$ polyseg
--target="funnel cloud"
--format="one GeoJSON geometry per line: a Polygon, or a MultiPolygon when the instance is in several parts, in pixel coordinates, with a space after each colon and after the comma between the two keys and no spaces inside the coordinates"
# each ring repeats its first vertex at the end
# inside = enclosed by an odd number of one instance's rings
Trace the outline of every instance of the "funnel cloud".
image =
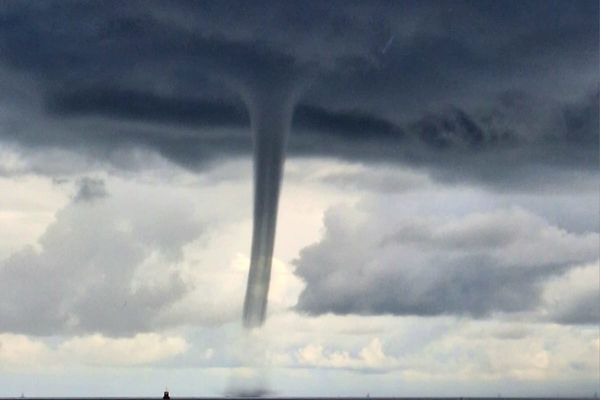
{"type": "Polygon", "coordinates": [[[269,93],[254,98],[250,111],[254,143],[254,214],[250,269],[249,273],[244,305],[243,318],[244,326],[248,328],[258,327],[264,323],[266,312],[276,225],[278,204],[285,154],[286,140],[290,129],[292,114],[292,103],[290,94],[275,94],[269,93]]]}

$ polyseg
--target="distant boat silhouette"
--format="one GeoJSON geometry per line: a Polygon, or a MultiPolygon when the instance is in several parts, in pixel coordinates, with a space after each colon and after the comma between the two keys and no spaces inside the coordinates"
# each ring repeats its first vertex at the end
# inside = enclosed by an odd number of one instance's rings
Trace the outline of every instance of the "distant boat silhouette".
{"type": "Polygon", "coordinates": [[[167,390],[165,390],[163,396],[163,398],[161,399],[166,400],[170,400],[170,398],[169,391],[167,390]]]}

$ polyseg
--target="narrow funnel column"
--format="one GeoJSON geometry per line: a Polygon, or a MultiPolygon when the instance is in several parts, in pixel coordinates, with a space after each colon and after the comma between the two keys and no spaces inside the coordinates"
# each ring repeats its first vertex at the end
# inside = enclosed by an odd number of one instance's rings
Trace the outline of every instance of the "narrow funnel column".
{"type": "Polygon", "coordinates": [[[250,328],[262,325],[265,319],[276,225],[278,202],[284,162],[286,138],[291,124],[291,105],[289,99],[278,96],[265,96],[266,98],[255,99],[250,110],[254,142],[254,218],[250,268],[244,306],[243,322],[245,327],[250,328]]]}

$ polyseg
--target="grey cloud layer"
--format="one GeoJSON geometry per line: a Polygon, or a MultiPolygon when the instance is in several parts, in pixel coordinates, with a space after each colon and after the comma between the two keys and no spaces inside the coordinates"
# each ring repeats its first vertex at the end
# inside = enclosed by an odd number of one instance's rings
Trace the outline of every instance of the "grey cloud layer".
{"type": "MultiPolygon", "coordinates": [[[[122,148],[145,147],[187,167],[197,168],[214,159],[250,153],[251,141],[245,104],[248,91],[271,91],[280,86],[305,86],[295,113],[289,151],[293,155],[324,155],[363,161],[400,162],[427,168],[439,179],[470,179],[501,186],[541,184],[567,179],[577,173],[596,174],[598,159],[597,2],[570,3],[457,3],[450,8],[438,3],[362,3],[329,1],[322,3],[171,3],[133,2],[105,5],[85,3],[18,3],[4,5],[1,11],[0,60],[5,69],[27,77],[43,107],[20,106],[28,116],[8,113],[0,130],[0,140],[27,149],[57,147],[92,153],[92,157],[111,161],[110,154],[122,148]],[[395,39],[384,55],[380,49],[393,33],[395,39]]],[[[3,105],[23,104],[16,98],[2,98],[3,105]]]]}
{"type": "Polygon", "coordinates": [[[563,309],[558,311],[553,316],[556,321],[566,324],[597,324],[600,320],[600,307],[598,304],[600,301],[600,296],[597,290],[589,290],[582,294],[574,301],[564,305],[563,309]]]}
{"type": "MultiPolygon", "coordinates": [[[[325,220],[326,231],[323,240],[304,249],[296,263],[296,273],[305,280],[307,286],[299,298],[297,309],[312,314],[325,313],[375,315],[382,314],[431,316],[445,314],[484,317],[495,313],[534,312],[542,305],[542,290],[549,279],[562,275],[583,262],[598,262],[598,233],[573,234],[551,225],[543,219],[523,210],[517,209],[472,214],[452,219],[436,217],[395,217],[387,212],[382,215],[373,210],[368,211],[342,208],[329,211],[325,220]]],[[[597,323],[597,314],[587,303],[596,296],[585,295],[576,299],[577,304],[563,305],[566,311],[552,317],[557,321],[568,323],[597,323]]]]}

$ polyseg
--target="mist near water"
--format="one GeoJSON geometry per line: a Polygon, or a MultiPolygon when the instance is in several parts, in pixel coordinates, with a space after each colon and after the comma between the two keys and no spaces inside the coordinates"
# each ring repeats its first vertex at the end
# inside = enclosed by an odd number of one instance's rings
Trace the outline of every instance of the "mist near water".
{"type": "Polygon", "coordinates": [[[231,369],[223,394],[228,397],[251,397],[253,398],[277,395],[270,388],[270,365],[269,348],[270,340],[263,330],[247,329],[243,326],[240,333],[233,336],[233,340],[229,344],[235,367],[231,369]]]}

